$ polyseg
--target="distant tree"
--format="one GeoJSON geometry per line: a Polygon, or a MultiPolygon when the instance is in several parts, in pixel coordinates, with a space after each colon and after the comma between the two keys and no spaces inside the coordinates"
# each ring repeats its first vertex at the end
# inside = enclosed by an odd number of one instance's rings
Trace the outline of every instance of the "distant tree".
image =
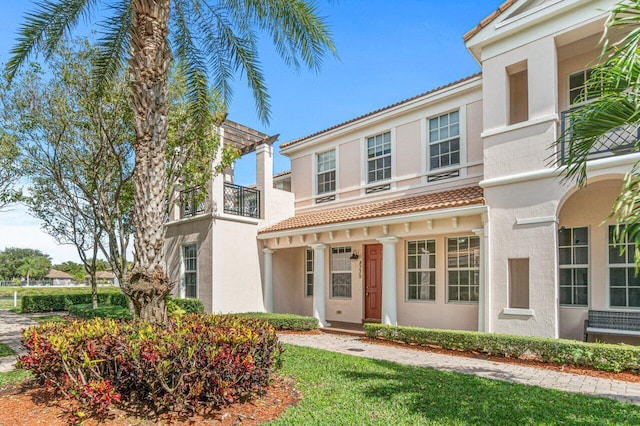
{"type": "Polygon", "coordinates": [[[26,248],[7,248],[0,252],[0,278],[7,280],[24,276],[19,270],[26,258],[44,258],[44,260],[39,260],[41,266],[36,272],[31,274],[32,277],[43,277],[51,267],[51,262],[50,257],[39,250],[26,248]]]}
{"type": "Polygon", "coordinates": [[[0,130],[0,211],[19,198],[20,192],[16,184],[21,174],[21,168],[19,164],[19,150],[13,138],[8,135],[4,131],[0,130]]]}
{"type": "Polygon", "coordinates": [[[18,272],[26,279],[26,285],[29,286],[31,278],[41,278],[45,276],[50,269],[51,265],[51,260],[44,256],[35,256],[33,257],[29,257],[23,258],[21,263],[18,268],[18,272]]]}

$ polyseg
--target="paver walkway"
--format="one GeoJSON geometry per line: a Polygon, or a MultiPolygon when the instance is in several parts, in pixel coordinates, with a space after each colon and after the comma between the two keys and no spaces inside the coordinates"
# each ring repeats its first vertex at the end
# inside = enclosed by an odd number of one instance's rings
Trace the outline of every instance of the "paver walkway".
{"type": "Polygon", "coordinates": [[[519,384],[532,385],[564,391],[609,398],[640,405],[640,383],[635,383],[568,373],[516,364],[502,363],[486,360],[433,353],[417,349],[369,343],[356,336],[337,335],[321,333],[322,334],[279,334],[280,342],[328,350],[334,352],[422,367],[427,367],[446,371],[470,374],[489,379],[495,379],[519,384]]]}
{"type": "MultiPolygon", "coordinates": [[[[30,318],[31,317],[16,314],[8,310],[0,310],[0,342],[5,344],[12,348],[17,354],[23,354],[23,349],[20,343],[23,328],[38,324],[30,318]]],[[[14,364],[16,361],[16,356],[10,356],[6,357],[0,357],[0,372],[5,372],[14,370],[14,364]]]]}

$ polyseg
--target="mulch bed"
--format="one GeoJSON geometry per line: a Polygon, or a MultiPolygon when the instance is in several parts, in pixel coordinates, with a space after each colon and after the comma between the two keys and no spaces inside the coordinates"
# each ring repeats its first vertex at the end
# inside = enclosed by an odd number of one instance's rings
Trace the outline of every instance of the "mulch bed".
{"type": "MultiPolygon", "coordinates": [[[[110,417],[104,420],[87,419],[81,423],[88,426],[98,425],[107,426],[133,425],[146,426],[161,424],[166,425],[219,425],[223,426],[238,425],[258,425],[278,418],[288,408],[297,404],[301,397],[300,393],[296,390],[294,381],[289,378],[277,377],[263,396],[250,402],[236,404],[217,410],[208,411],[200,410],[196,413],[169,413],[158,416],[141,413],[134,407],[129,407],[125,410],[121,409],[112,409],[110,417]]],[[[29,426],[33,425],[64,426],[72,422],[69,410],[70,402],[62,399],[51,389],[44,388],[33,381],[28,381],[0,390],[0,426],[29,426]]]]}

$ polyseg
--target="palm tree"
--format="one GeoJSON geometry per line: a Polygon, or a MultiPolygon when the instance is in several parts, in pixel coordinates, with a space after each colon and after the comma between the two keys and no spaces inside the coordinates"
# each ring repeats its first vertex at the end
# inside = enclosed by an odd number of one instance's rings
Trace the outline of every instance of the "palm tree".
{"type": "MultiPolygon", "coordinates": [[[[560,167],[565,178],[577,181],[579,186],[585,186],[587,178],[587,162],[589,154],[605,134],[615,129],[625,126],[636,129],[640,124],[640,0],[619,2],[612,10],[605,27],[605,43],[599,64],[595,67],[586,86],[586,93],[600,92],[601,96],[592,102],[572,113],[567,130],[555,144],[559,144],[563,138],[568,144],[567,155],[560,167]],[[625,37],[615,43],[610,40],[609,34],[621,29],[625,37]]],[[[617,220],[616,233],[617,241],[627,240],[636,242],[635,262],[640,268],[640,163],[636,163],[630,172],[626,173],[621,191],[613,207],[611,216],[617,220]]],[[[634,152],[640,150],[640,141],[636,140],[632,148],[634,152]]]]}
{"type": "Polygon", "coordinates": [[[189,88],[190,112],[195,123],[204,123],[210,110],[208,70],[212,70],[212,84],[226,102],[231,96],[230,80],[238,70],[245,75],[256,102],[258,116],[266,122],[269,116],[269,101],[258,57],[258,32],[268,35],[285,63],[295,68],[306,66],[317,71],[326,52],[336,52],[327,27],[319,16],[311,0],[42,0],[36,3],[36,11],[27,15],[7,66],[7,73],[10,80],[31,55],[43,51],[45,59],[62,41],[80,19],[87,21],[98,11],[108,14],[101,24],[100,52],[96,65],[96,79],[100,88],[126,64],[130,74],[131,102],[134,113],[135,151],[133,226],[134,230],[134,266],[122,290],[132,299],[137,316],[152,322],[166,321],[165,299],[173,285],[168,279],[165,269],[163,227],[166,208],[166,188],[165,151],[168,127],[167,78],[173,57],[186,67],[189,88]]]}

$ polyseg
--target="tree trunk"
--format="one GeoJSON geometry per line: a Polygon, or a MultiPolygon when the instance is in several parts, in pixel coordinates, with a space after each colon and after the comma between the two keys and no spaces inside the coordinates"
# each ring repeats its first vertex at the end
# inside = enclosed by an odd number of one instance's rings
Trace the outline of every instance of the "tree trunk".
{"type": "Polygon", "coordinates": [[[95,274],[95,270],[90,276],[91,289],[92,305],[92,309],[97,309],[98,307],[97,281],[95,274]]]}
{"type": "Polygon", "coordinates": [[[123,290],[132,298],[136,313],[142,319],[157,323],[166,322],[166,305],[164,301],[172,287],[166,275],[164,256],[164,230],[166,203],[165,194],[167,182],[165,164],[166,141],[168,129],[168,106],[167,102],[168,88],[167,75],[171,58],[168,43],[169,0],[132,0],[131,53],[129,64],[132,80],[131,91],[136,139],[135,146],[136,160],[133,178],[134,192],[133,224],[134,228],[134,267],[123,290]]]}

